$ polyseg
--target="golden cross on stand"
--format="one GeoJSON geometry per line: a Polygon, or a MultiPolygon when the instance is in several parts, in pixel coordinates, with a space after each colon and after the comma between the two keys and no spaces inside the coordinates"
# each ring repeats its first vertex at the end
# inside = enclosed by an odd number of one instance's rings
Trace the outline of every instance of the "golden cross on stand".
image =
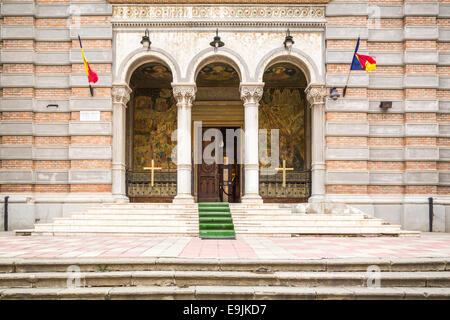
{"type": "Polygon", "coordinates": [[[152,159],[151,162],[151,167],[145,167],[142,169],[147,170],[151,170],[151,184],[152,188],[154,184],[154,171],[157,170],[162,170],[162,168],[160,167],[155,167],[154,164],[154,159],[152,159]]]}
{"type": "Polygon", "coordinates": [[[286,161],[287,160],[283,159],[283,167],[281,168],[276,168],[277,171],[282,171],[283,175],[283,179],[282,186],[285,187],[286,187],[286,171],[291,171],[295,169],[291,168],[286,168],[286,161]]]}

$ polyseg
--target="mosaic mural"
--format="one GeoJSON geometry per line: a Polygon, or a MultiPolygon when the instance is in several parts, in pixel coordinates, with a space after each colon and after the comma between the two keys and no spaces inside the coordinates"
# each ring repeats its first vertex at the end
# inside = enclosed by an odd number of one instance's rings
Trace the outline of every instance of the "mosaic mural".
{"type": "Polygon", "coordinates": [[[151,63],[142,66],[135,71],[131,79],[131,83],[133,84],[134,88],[171,88],[172,75],[168,67],[158,63],[151,63]]]}
{"type": "MultiPolygon", "coordinates": [[[[264,75],[265,88],[263,96],[260,102],[259,113],[259,127],[265,129],[279,129],[280,142],[279,149],[281,160],[286,158],[286,166],[298,169],[305,169],[306,150],[305,145],[305,133],[306,97],[304,91],[306,84],[306,80],[301,70],[290,64],[277,64],[267,69],[264,75]]],[[[270,143],[268,150],[270,155],[270,143]]]]}
{"type": "Polygon", "coordinates": [[[134,101],[135,110],[134,113],[134,168],[139,171],[144,167],[151,165],[152,155],[156,165],[165,168],[169,166],[175,167],[171,160],[171,153],[173,148],[177,143],[171,140],[171,135],[177,126],[177,109],[175,100],[170,89],[155,89],[137,89],[134,101]]]}
{"type": "Polygon", "coordinates": [[[199,73],[196,80],[197,86],[202,87],[220,87],[239,86],[240,80],[238,73],[232,67],[227,64],[216,62],[218,63],[212,63],[202,68],[199,73]]]}
{"type": "Polygon", "coordinates": [[[286,63],[280,63],[272,66],[265,71],[264,76],[265,88],[282,87],[297,87],[305,88],[307,84],[306,79],[302,71],[293,65],[286,63]]]}

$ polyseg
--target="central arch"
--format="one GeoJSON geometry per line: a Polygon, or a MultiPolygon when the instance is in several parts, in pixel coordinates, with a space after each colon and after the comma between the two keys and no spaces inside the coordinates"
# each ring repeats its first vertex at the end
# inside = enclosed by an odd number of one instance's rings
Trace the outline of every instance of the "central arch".
{"type": "Polygon", "coordinates": [[[193,144],[194,154],[198,156],[194,168],[194,195],[198,202],[214,202],[219,201],[240,202],[242,194],[241,178],[242,174],[241,147],[242,146],[240,133],[244,125],[244,115],[243,104],[240,98],[239,86],[241,82],[241,77],[237,70],[237,65],[231,60],[221,56],[206,59],[199,63],[195,78],[197,90],[196,97],[192,110],[192,120],[194,124],[193,144]]]}

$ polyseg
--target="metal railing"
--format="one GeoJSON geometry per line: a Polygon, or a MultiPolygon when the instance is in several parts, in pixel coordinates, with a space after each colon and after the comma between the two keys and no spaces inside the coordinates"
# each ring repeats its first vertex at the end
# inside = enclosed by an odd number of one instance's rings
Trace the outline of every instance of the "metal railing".
{"type": "Polygon", "coordinates": [[[283,187],[283,176],[282,172],[274,172],[273,170],[266,168],[260,168],[259,181],[259,190],[262,198],[280,199],[300,199],[309,198],[311,194],[311,170],[295,170],[286,172],[285,184],[283,187]]]}
{"type": "Polygon", "coordinates": [[[126,192],[128,197],[137,198],[141,197],[162,198],[168,198],[176,196],[177,188],[177,176],[176,169],[172,168],[166,168],[161,171],[155,172],[154,177],[153,186],[151,183],[151,173],[148,171],[135,171],[127,170],[126,175],[126,192]]]}

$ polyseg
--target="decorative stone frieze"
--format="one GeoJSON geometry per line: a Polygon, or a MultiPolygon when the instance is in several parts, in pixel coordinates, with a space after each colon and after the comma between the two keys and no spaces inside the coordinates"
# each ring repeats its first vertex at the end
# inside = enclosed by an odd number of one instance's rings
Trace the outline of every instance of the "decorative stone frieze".
{"type": "Polygon", "coordinates": [[[206,5],[184,6],[126,5],[118,5],[113,7],[113,18],[122,19],[188,19],[255,19],[259,18],[270,19],[315,18],[324,18],[325,8],[322,6],[263,6],[250,5],[230,6],[212,6],[206,5]]]}

